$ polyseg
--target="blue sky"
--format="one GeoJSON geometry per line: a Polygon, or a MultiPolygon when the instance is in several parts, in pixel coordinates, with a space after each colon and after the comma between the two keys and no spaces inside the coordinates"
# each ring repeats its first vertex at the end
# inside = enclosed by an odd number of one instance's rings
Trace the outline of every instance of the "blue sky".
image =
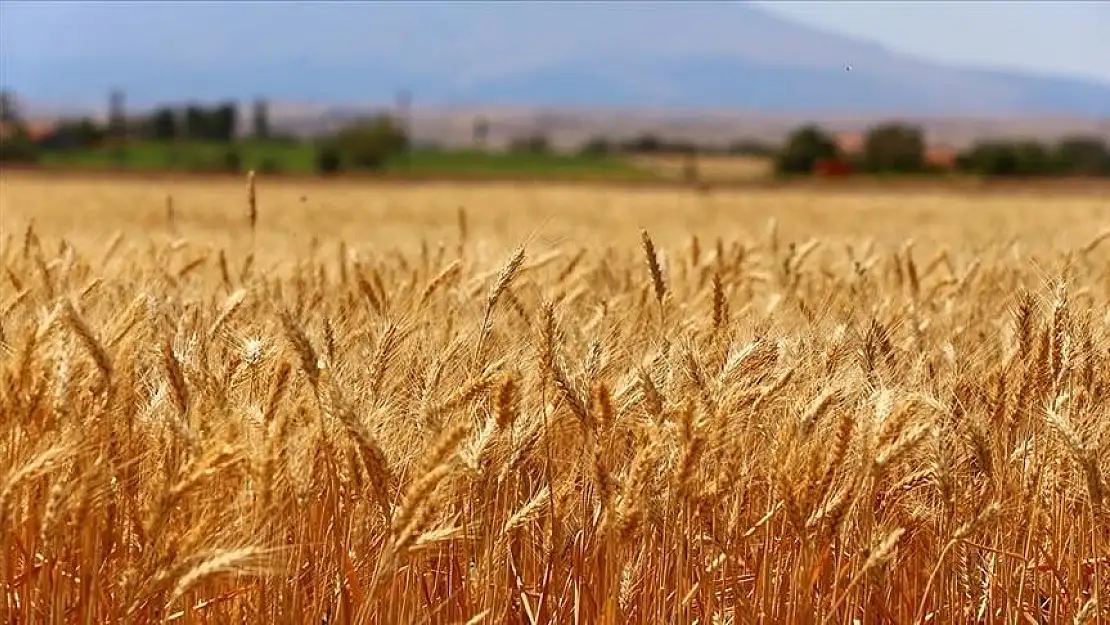
{"type": "Polygon", "coordinates": [[[1110,5],[1110,0],[1004,1],[763,0],[750,2],[766,14],[727,0],[595,0],[521,1],[407,0],[0,0],[0,83],[39,104],[84,105],[100,102],[109,87],[125,89],[130,102],[149,103],[187,98],[255,97],[334,102],[389,99],[400,84],[420,92],[427,102],[584,102],[644,106],[812,106],[956,107],[1085,111],[1110,111],[1110,5]],[[1011,70],[1093,80],[1103,85],[964,74],[929,65],[929,61],[968,68],[1011,70]],[[857,68],[849,87],[841,69],[847,63],[857,68]],[[813,36],[812,27],[849,38],[813,36]],[[812,90],[800,96],[790,81],[812,90]],[[754,90],[737,86],[737,81],[761,86],[754,90]]]}
{"type": "Polygon", "coordinates": [[[951,0],[911,1],[817,1],[764,0],[753,3],[781,16],[843,34],[873,39],[892,49],[937,61],[994,68],[1065,74],[1110,82],[1110,2],[1103,0],[1073,1],[1058,0],[1046,2],[996,0],[975,2],[951,0]]]}
{"type": "MultiPolygon", "coordinates": [[[[993,68],[1067,74],[1110,82],[1110,31],[1110,3],[1103,0],[1034,2],[1030,1],[902,1],[766,0],[753,3],[780,15],[837,32],[876,40],[892,49],[933,60],[993,68]]],[[[74,0],[57,2],[1,0],[0,5],[0,54],[21,56],[80,55],[113,45],[110,40],[127,39],[142,41],[154,30],[142,28],[150,13],[140,19],[131,1],[105,2],[74,0]],[[94,8],[94,4],[115,6],[94,8]]],[[[174,23],[156,26],[193,31],[199,24],[174,23]]],[[[202,45],[192,50],[173,50],[171,54],[203,56],[202,45]]]]}

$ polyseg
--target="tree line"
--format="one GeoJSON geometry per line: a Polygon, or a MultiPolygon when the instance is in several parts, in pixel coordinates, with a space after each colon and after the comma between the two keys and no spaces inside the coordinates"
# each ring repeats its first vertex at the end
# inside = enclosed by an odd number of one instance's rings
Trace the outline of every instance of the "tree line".
{"type": "MultiPolygon", "coordinates": [[[[116,155],[121,165],[126,159],[126,146],[133,144],[150,144],[199,143],[224,148],[202,162],[178,163],[191,169],[237,171],[241,168],[242,158],[240,150],[244,141],[276,143],[303,143],[314,151],[315,167],[321,173],[332,173],[343,170],[377,170],[408,148],[408,137],[394,116],[382,114],[351,122],[335,132],[306,141],[274,132],[270,123],[269,104],[265,99],[257,99],[253,104],[248,129],[236,101],[225,101],[207,105],[196,103],[157,106],[145,114],[125,114],[122,93],[110,93],[107,119],[102,122],[88,116],[60,119],[43,136],[34,136],[10,91],[2,91],[0,95],[0,124],[4,128],[0,140],[0,162],[37,163],[46,152],[70,152],[106,148],[116,155]]],[[[268,160],[261,168],[276,170],[278,166],[268,160]]]]}
{"type": "Polygon", "coordinates": [[[1065,137],[1050,143],[1027,139],[1006,140],[994,139],[981,141],[958,153],[950,163],[930,161],[923,131],[917,126],[896,122],[887,122],[873,127],[865,133],[862,148],[857,152],[846,154],[834,137],[815,125],[805,125],[792,133],[775,157],[775,171],[781,175],[807,175],[820,171],[822,164],[841,163],[846,170],[877,174],[932,174],[950,171],[988,177],[1110,176],[1110,147],[1105,140],[1096,137],[1078,136],[1065,137]]]}
{"type": "MultiPolygon", "coordinates": [[[[773,159],[775,172],[782,176],[810,175],[833,172],[842,175],[849,173],[919,175],[953,172],[992,177],[1110,176],[1110,147],[1103,138],[1075,136],[1049,143],[1032,140],[983,140],[971,146],[946,163],[931,159],[922,128],[897,121],[878,124],[864,133],[861,149],[846,152],[835,136],[813,123],[796,128],[779,147],[746,139],[723,146],[706,146],[687,141],[671,141],[650,133],[619,141],[599,136],[586,141],[577,149],[582,156],[604,157],[622,154],[686,154],[695,173],[698,154],[749,155],[773,159]]],[[[159,106],[142,115],[126,115],[121,92],[111,93],[106,123],[87,117],[60,120],[45,137],[31,137],[11,92],[0,91],[0,120],[5,130],[0,139],[0,160],[34,162],[45,151],[81,150],[106,147],[115,149],[122,159],[129,142],[200,142],[224,147],[216,162],[198,164],[203,169],[237,170],[241,166],[240,142],[246,139],[257,141],[298,141],[273,132],[267,100],[254,100],[249,118],[244,120],[237,102],[225,101],[207,105],[196,103],[159,106]]],[[[354,170],[379,170],[411,149],[410,133],[397,115],[386,112],[350,122],[334,132],[308,140],[305,145],[313,151],[315,169],[323,174],[354,170]]],[[[511,152],[536,154],[554,151],[546,134],[535,132],[515,138],[508,147],[511,152]]],[[[487,119],[476,118],[473,129],[473,148],[484,150],[491,125],[487,119]]]]}
{"type": "MultiPolygon", "coordinates": [[[[146,114],[128,115],[123,111],[122,96],[112,94],[107,120],[101,123],[89,116],[63,118],[55,124],[51,133],[52,144],[77,149],[101,146],[106,143],[133,140],[164,141],[191,140],[231,143],[241,138],[241,116],[236,101],[226,101],[208,105],[197,103],[158,106],[146,114]]],[[[271,138],[268,103],[261,99],[254,102],[252,126],[249,136],[256,139],[271,138]]],[[[13,102],[10,92],[0,95],[0,122],[17,128],[24,125],[23,114],[13,102]]]]}

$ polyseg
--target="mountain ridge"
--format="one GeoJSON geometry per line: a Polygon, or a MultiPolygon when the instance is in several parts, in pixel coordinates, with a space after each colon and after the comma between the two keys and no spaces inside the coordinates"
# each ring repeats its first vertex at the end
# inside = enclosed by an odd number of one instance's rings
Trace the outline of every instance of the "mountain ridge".
{"type": "Polygon", "coordinates": [[[1063,76],[958,67],[925,61],[878,44],[799,24],[746,3],[628,5],[598,3],[473,5],[430,2],[392,5],[372,3],[322,5],[313,9],[295,4],[132,5],[124,12],[107,5],[73,6],[65,16],[86,26],[83,40],[48,48],[9,28],[16,41],[2,47],[5,83],[30,100],[93,104],[114,87],[125,89],[129,102],[141,106],[184,100],[246,99],[261,95],[276,101],[310,101],[334,105],[390,101],[397,90],[410,90],[420,104],[437,107],[454,105],[757,110],[796,114],[814,110],[830,114],[909,115],[1052,115],[1110,118],[1110,83],[1063,76]]]}

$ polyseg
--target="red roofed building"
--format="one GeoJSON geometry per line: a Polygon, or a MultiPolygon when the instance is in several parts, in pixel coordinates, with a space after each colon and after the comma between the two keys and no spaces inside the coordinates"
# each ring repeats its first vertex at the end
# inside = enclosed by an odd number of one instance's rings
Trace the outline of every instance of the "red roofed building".
{"type": "MultiPolygon", "coordinates": [[[[30,140],[35,142],[39,142],[49,138],[55,133],[57,126],[54,122],[28,122],[24,127],[30,140]]],[[[17,128],[16,124],[4,123],[0,123],[0,139],[7,139],[16,134],[17,128]]]]}
{"type": "Polygon", "coordinates": [[[836,178],[845,177],[851,174],[851,167],[849,163],[842,158],[829,158],[820,160],[816,163],[814,172],[819,176],[836,178]]]}

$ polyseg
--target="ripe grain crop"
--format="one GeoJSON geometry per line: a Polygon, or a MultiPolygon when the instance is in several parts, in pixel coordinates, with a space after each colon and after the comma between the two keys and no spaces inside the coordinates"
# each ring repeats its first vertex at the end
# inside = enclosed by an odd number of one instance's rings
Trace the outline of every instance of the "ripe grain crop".
{"type": "Polygon", "coordinates": [[[1110,248],[1105,198],[820,195],[814,191],[710,195],[570,189],[289,187],[259,179],[247,198],[238,184],[41,181],[10,176],[0,180],[0,280],[0,570],[3,622],[586,623],[1108,622],[1110,607],[1110,248]]]}

